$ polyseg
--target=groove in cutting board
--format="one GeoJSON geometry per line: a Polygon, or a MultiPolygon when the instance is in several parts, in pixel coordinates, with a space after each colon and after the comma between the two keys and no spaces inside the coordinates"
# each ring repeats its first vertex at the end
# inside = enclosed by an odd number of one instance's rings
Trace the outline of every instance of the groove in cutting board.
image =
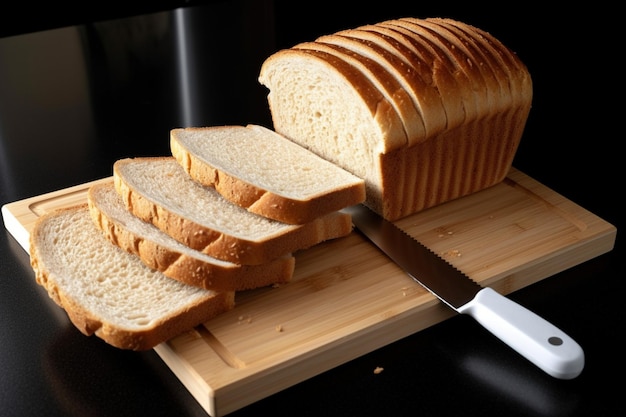
{"type": "MultiPolygon", "coordinates": [[[[455,313],[414,282],[382,253],[356,232],[346,237],[326,242],[296,254],[296,268],[292,282],[275,288],[271,287],[237,293],[235,308],[198,327],[156,347],[155,350],[201,405],[212,416],[224,415],[341,364],[451,317],[455,313]]],[[[478,282],[507,294],[612,250],[616,236],[615,227],[517,170],[513,168],[503,182],[488,189],[399,220],[396,224],[478,282]]],[[[28,233],[35,219],[44,212],[86,200],[89,183],[5,205],[2,209],[6,227],[24,248],[28,251],[28,233]]]]}

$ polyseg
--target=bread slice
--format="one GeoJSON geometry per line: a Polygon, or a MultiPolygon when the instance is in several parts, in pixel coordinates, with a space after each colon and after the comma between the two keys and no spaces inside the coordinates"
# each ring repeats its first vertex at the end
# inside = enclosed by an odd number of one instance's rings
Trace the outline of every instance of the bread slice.
{"type": "Polygon", "coordinates": [[[365,199],[365,187],[362,179],[329,162],[271,130],[258,125],[242,126],[224,126],[180,128],[171,130],[170,141],[172,154],[190,176],[203,185],[213,187],[226,199],[254,213],[289,224],[302,224],[310,222],[322,216],[354,204],[362,203],[365,199]]]}
{"type": "Polygon", "coordinates": [[[402,20],[410,22],[427,30],[441,37],[441,42],[449,48],[454,54],[460,67],[468,73],[472,71],[476,71],[480,81],[478,81],[486,92],[486,108],[490,109],[492,114],[498,114],[508,108],[507,106],[511,103],[511,96],[509,92],[503,94],[501,84],[507,83],[507,80],[498,78],[494,73],[490,65],[489,61],[482,53],[472,42],[468,42],[466,35],[461,31],[454,31],[454,26],[447,24],[445,20],[439,20],[408,18],[402,20]]]}
{"type": "Polygon", "coordinates": [[[511,89],[511,74],[507,65],[503,65],[503,61],[498,61],[493,50],[487,48],[485,44],[477,41],[476,33],[471,34],[463,30],[448,19],[436,18],[438,19],[425,19],[423,24],[436,28],[441,31],[445,31],[450,39],[455,39],[455,45],[464,49],[467,55],[473,57],[479,67],[482,71],[487,87],[494,92],[493,96],[495,100],[495,112],[498,113],[510,109],[511,98],[515,99],[515,94],[511,89]]]}
{"type": "MultiPolygon", "coordinates": [[[[399,116],[393,107],[366,77],[340,59],[322,51],[304,50],[288,48],[278,51],[267,58],[262,65],[258,78],[260,83],[266,86],[272,86],[268,95],[268,102],[272,116],[275,130],[290,139],[308,137],[315,143],[318,130],[334,124],[334,131],[326,133],[336,138],[336,143],[326,143],[323,150],[313,150],[317,154],[329,159],[326,155],[335,155],[337,159],[351,158],[358,154],[357,159],[366,158],[371,159],[373,153],[382,153],[405,146],[408,140],[399,116]],[[311,129],[311,125],[319,128],[311,129]]],[[[361,170],[349,171],[363,179],[368,175],[361,170]]]]}
{"type": "Polygon", "coordinates": [[[478,117],[482,117],[487,112],[491,112],[490,93],[487,89],[480,69],[477,65],[473,65],[473,61],[468,61],[465,53],[450,42],[441,32],[423,26],[419,23],[424,19],[402,18],[392,20],[391,23],[396,24],[410,31],[417,38],[425,39],[444,53],[458,72],[462,72],[469,81],[470,90],[473,94],[478,117]]]}
{"type": "Polygon", "coordinates": [[[36,282],[45,288],[52,299],[65,310],[72,323],[85,335],[95,335],[115,347],[132,350],[147,350],[234,307],[234,292],[215,292],[183,284],[147,267],[137,257],[110,243],[93,223],[86,203],[81,205],[48,213],[38,219],[32,229],[29,248],[31,264],[36,274],[36,282]]]}
{"type": "Polygon", "coordinates": [[[339,211],[333,212],[303,225],[292,225],[277,221],[252,213],[222,197],[214,188],[203,186],[191,178],[173,157],[148,157],[144,158],[127,158],[116,161],[113,167],[113,175],[116,189],[128,210],[141,219],[151,223],[183,244],[218,259],[245,265],[255,265],[265,263],[290,253],[313,246],[326,240],[341,237],[350,233],[352,229],[351,216],[339,211]]]}
{"type": "Polygon", "coordinates": [[[408,49],[408,55],[406,59],[411,60],[411,56],[417,56],[426,63],[427,67],[424,71],[429,71],[432,75],[432,80],[440,93],[445,107],[448,124],[448,128],[452,129],[467,121],[476,118],[478,109],[469,79],[464,72],[460,70],[448,55],[439,45],[426,38],[418,36],[396,21],[391,20],[361,27],[363,32],[370,32],[375,31],[395,40],[401,45],[400,50],[404,55],[408,49]]]}
{"type": "Polygon", "coordinates": [[[294,274],[295,258],[290,254],[284,256],[260,265],[242,265],[224,261],[211,257],[188,247],[177,241],[153,225],[138,218],[127,210],[112,182],[90,186],[88,193],[88,202],[92,218],[97,226],[111,242],[130,253],[137,255],[147,266],[183,283],[216,291],[240,291],[289,282],[294,274]]]}
{"type": "MultiPolygon", "coordinates": [[[[339,32],[353,38],[358,38],[376,45],[398,58],[392,62],[400,66],[396,73],[399,75],[406,72],[405,67],[412,68],[423,80],[425,84],[429,86],[429,92],[433,100],[435,95],[441,101],[445,115],[445,128],[450,129],[464,122],[465,116],[463,95],[464,89],[459,87],[454,70],[445,65],[437,64],[431,49],[423,44],[392,29],[384,26],[384,21],[378,24],[364,25],[352,30],[347,30],[339,32]]],[[[428,136],[409,138],[409,144],[414,144],[418,140],[423,139],[428,136]]],[[[413,87],[418,100],[425,94],[413,87]]],[[[429,107],[426,101],[423,106],[429,107]]]]}
{"type": "MultiPolygon", "coordinates": [[[[323,51],[340,58],[356,68],[362,73],[366,75],[383,94],[388,101],[392,104],[400,116],[404,126],[409,144],[412,138],[420,138],[425,136],[426,132],[419,105],[415,103],[412,97],[396,78],[383,66],[379,62],[339,44],[326,43],[319,40],[314,42],[304,42],[296,45],[292,48],[299,49],[310,49],[323,51]]],[[[405,71],[410,71],[410,69],[405,69],[405,71]]]]}
{"type": "Polygon", "coordinates": [[[493,62],[492,68],[496,68],[504,70],[508,74],[507,77],[512,96],[516,99],[516,103],[523,106],[528,106],[530,101],[528,97],[532,98],[532,88],[528,87],[533,83],[525,66],[516,54],[511,54],[509,50],[498,40],[491,34],[477,27],[458,21],[451,19],[435,18],[431,18],[426,20],[441,22],[451,26],[455,26],[471,38],[478,44],[483,46],[488,56],[492,58],[493,62]]]}
{"type": "Polygon", "coordinates": [[[425,127],[425,133],[420,136],[410,136],[407,143],[409,147],[425,138],[438,134],[446,128],[447,123],[445,111],[440,94],[432,84],[428,84],[414,67],[408,65],[397,56],[370,39],[358,36],[357,30],[345,30],[334,34],[318,37],[315,41],[339,45],[354,51],[377,62],[398,80],[413,100],[414,105],[418,108],[425,127]]]}

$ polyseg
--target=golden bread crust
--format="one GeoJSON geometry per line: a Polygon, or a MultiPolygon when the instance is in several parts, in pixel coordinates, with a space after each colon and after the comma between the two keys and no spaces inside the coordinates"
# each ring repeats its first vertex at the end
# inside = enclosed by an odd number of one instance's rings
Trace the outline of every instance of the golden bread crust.
{"type": "Polygon", "coordinates": [[[103,233],[107,239],[124,250],[137,256],[149,267],[159,271],[171,278],[189,285],[216,291],[240,291],[289,282],[292,278],[295,265],[295,258],[289,254],[260,265],[244,265],[232,263],[217,262],[213,263],[191,256],[161,242],[138,234],[108,214],[103,202],[99,201],[99,192],[113,184],[99,184],[91,187],[88,193],[88,202],[91,216],[94,222],[103,233]]]}

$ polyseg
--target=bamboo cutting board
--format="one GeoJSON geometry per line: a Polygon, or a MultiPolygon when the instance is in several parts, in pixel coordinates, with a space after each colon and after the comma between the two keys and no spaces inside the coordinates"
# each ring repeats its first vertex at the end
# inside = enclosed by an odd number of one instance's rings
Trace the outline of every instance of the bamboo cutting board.
{"type": "MultiPolygon", "coordinates": [[[[356,232],[346,237],[324,243],[296,254],[296,269],[292,283],[275,288],[267,288],[237,293],[235,309],[156,347],[156,351],[190,392],[211,416],[222,416],[304,380],[448,318],[455,314],[415,282],[356,232]]],[[[480,283],[507,294],[612,250],[616,236],[615,227],[517,170],[513,169],[502,183],[480,192],[422,212],[395,223],[480,283]]],[[[89,183],[5,205],[2,210],[6,228],[27,251],[30,228],[37,217],[50,210],[86,201],[89,183]]]]}

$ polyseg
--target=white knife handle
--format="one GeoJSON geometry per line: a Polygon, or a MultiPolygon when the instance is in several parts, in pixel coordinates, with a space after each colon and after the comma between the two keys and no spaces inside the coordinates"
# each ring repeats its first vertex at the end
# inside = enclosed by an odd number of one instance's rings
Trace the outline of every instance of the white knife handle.
{"type": "Polygon", "coordinates": [[[470,315],[489,331],[551,376],[562,379],[573,379],[581,373],[584,366],[584,354],[582,349],[573,339],[556,327],[536,314],[498,293],[490,288],[486,287],[478,292],[474,299],[462,306],[457,311],[462,314],[470,315]]]}

